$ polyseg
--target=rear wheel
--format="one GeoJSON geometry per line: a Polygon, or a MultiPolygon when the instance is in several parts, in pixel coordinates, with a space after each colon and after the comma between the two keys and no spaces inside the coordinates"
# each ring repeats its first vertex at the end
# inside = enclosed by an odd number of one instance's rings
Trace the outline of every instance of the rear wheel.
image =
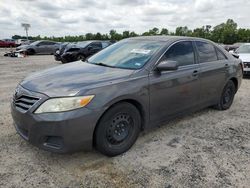
{"type": "Polygon", "coordinates": [[[107,111],[101,119],[96,129],[95,134],[95,145],[97,150],[104,154],[108,156],[115,156],[123,153],[129,149],[135,142],[138,136],[140,131],[141,121],[141,117],[139,112],[136,107],[129,103],[124,102],[116,105],[107,111]]]}
{"type": "Polygon", "coordinates": [[[233,102],[236,91],[236,88],[234,83],[231,79],[226,85],[223,90],[219,103],[215,106],[216,109],[221,110],[226,110],[230,108],[233,102]]]}

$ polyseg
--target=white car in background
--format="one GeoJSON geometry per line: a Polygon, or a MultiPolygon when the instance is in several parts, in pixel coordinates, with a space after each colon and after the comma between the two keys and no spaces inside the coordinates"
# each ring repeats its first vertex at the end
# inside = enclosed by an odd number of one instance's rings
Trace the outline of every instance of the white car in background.
{"type": "Polygon", "coordinates": [[[243,69],[244,71],[244,75],[250,75],[250,43],[246,43],[242,45],[234,52],[238,54],[240,59],[242,60],[244,65],[243,69]]]}

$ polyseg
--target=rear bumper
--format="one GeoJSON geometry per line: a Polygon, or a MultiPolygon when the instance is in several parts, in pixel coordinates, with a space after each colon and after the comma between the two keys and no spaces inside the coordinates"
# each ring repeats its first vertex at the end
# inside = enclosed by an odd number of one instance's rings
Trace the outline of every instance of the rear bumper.
{"type": "Polygon", "coordinates": [[[65,153],[72,152],[80,150],[90,150],[92,146],[93,135],[96,123],[101,113],[95,112],[86,108],[83,108],[71,111],[58,113],[53,113],[35,114],[28,111],[24,113],[19,111],[12,103],[11,108],[11,112],[17,132],[22,138],[34,145],[42,149],[49,151],[60,153],[65,153]]]}

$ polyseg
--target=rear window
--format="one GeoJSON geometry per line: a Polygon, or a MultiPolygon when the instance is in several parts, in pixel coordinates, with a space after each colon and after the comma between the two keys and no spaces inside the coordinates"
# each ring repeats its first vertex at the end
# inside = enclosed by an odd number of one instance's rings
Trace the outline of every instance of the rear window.
{"type": "Polygon", "coordinates": [[[216,61],[217,59],[217,55],[215,49],[213,45],[206,42],[201,41],[197,41],[195,42],[197,47],[197,48],[200,61],[200,63],[216,61]]]}

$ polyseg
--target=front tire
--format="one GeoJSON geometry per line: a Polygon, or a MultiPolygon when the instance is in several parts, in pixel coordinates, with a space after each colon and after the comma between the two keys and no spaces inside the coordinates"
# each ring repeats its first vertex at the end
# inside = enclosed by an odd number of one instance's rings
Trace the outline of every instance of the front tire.
{"type": "Polygon", "coordinates": [[[236,91],[236,88],[234,83],[231,79],[226,85],[223,90],[222,95],[221,95],[219,103],[215,106],[216,109],[221,110],[226,110],[230,108],[233,102],[236,91]]]}
{"type": "Polygon", "coordinates": [[[140,113],[137,108],[133,105],[127,102],[123,102],[112,107],[108,110],[100,120],[97,126],[95,133],[95,146],[98,151],[105,155],[110,156],[115,156],[123,153],[130,149],[135,142],[139,134],[141,125],[141,118],[140,113]]]}
{"type": "Polygon", "coordinates": [[[35,55],[35,50],[33,49],[28,49],[27,51],[27,55],[35,55]]]}

